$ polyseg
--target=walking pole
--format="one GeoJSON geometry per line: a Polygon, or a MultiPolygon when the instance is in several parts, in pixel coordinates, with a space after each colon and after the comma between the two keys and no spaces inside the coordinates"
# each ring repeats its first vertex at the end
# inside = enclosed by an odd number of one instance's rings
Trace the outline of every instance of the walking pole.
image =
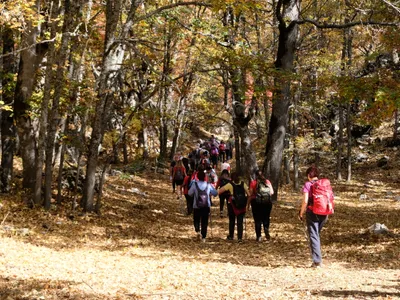
{"type": "Polygon", "coordinates": [[[210,234],[213,239],[212,229],[212,225],[211,210],[211,206],[210,208],[209,218],[210,220],[210,234]]]}
{"type": "Polygon", "coordinates": [[[306,240],[309,247],[310,254],[312,255],[312,252],[310,239],[307,227],[307,223],[302,220],[300,220],[302,227],[303,231],[305,235],[306,240]]]}
{"type": "Polygon", "coordinates": [[[246,223],[246,213],[244,216],[244,235],[246,240],[247,240],[247,236],[246,225],[247,221],[246,223]]]}

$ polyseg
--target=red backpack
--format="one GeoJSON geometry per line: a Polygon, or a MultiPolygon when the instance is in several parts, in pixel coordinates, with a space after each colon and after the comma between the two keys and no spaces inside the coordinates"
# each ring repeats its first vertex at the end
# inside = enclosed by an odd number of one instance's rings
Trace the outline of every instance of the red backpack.
{"type": "Polygon", "coordinates": [[[320,179],[314,182],[311,187],[310,193],[313,201],[313,205],[308,207],[313,211],[314,214],[321,215],[330,215],[334,213],[334,197],[332,188],[329,179],[323,178],[325,179],[320,179]]]}

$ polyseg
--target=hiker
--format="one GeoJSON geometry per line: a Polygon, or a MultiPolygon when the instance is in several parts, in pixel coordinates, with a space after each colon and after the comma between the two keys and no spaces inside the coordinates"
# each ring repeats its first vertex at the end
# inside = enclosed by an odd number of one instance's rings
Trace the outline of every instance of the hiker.
{"type": "Polygon", "coordinates": [[[250,196],[248,200],[247,207],[249,207],[251,203],[252,212],[255,225],[256,240],[260,242],[262,241],[261,232],[262,227],[263,227],[266,240],[270,240],[270,235],[269,231],[270,223],[270,216],[272,208],[272,204],[271,197],[274,193],[273,188],[270,181],[265,178],[260,170],[256,170],[254,175],[255,179],[250,182],[250,196]]]}
{"type": "Polygon", "coordinates": [[[312,212],[313,200],[311,190],[312,185],[318,180],[319,172],[316,166],[312,166],[307,169],[306,174],[308,181],[304,185],[302,190],[303,194],[303,198],[301,208],[299,214],[299,218],[302,222],[305,213],[306,217],[306,221],[309,241],[310,245],[312,261],[313,261],[311,267],[320,267],[322,264],[322,258],[320,240],[320,233],[322,229],[328,218],[328,215],[318,215],[312,212]]]}
{"type": "Polygon", "coordinates": [[[242,181],[240,181],[239,175],[236,171],[231,174],[231,182],[222,187],[218,190],[218,194],[220,195],[226,192],[229,192],[230,196],[229,196],[227,208],[228,208],[229,224],[229,233],[226,240],[233,240],[234,236],[235,220],[237,223],[237,233],[238,243],[242,243],[243,233],[243,221],[245,216],[247,200],[249,196],[249,191],[247,185],[242,181]]]}
{"type": "MultiPolygon", "coordinates": [[[[231,182],[231,180],[229,176],[229,171],[226,169],[224,169],[221,173],[216,185],[216,188],[220,188],[231,182]]],[[[224,206],[225,202],[226,202],[228,206],[228,200],[230,196],[230,195],[229,191],[226,191],[226,192],[219,194],[220,204],[220,216],[222,219],[224,215],[223,214],[224,206]]]]}
{"type": "Polygon", "coordinates": [[[182,196],[182,186],[184,179],[186,176],[186,170],[181,159],[179,159],[173,169],[173,173],[172,175],[173,181],[176,186],[178,189],[178,194],[177,199],[180,199],[182,196]]]}
{"type": "Polygon", "coordinates": [[[206,169],[207,182],[211,184],[215,189],[218,181],[218,177],[215,170],[210,166],[209,165],[206,169]]]}
{"type": "Polygon", "coordinates": [[[196,234],[204,243],[206,240],[208,224],[208,220],[210,212],[211,203],[209,194],[216,196],[218,193],[213,187],[212,185],[205,181],[206,175],[203,168],[200,167],[197,174],[198,181],[193,182],[188,192],[188,195],[193,197],[193,220],[196,234]]]}
{"type": "Polygon", "coordinates": [[[185,167],[186,173],[188,172],[190,168],[189,159],[190,158],[184,157],[182,155],[181,159],[184,167],[185,167]]]}
{"type": "Polygon", "coordinates": [[[176,153],[174,156],[172,161],[171,161],[169,170],[170,172],[170,180],[172,184],[173,191],[172,192],[174,195],[176,188],[175,189],[176,184],[173,175],[174,167],[176,166],[177,162],[178,161],[180,156],[179,153],[176,153]]]}
{"type": "Polygon", "coordinates": [[[221,171],[226,170],[230,173],[231,169],[231,167],[228,161],[226,160],[227,161],[223,161],[223,163],[221,165],[221,171]]]}
{"type": "Polygon", "coordinates": [[[201,154],[200,164],[203,168],[204,170],[208,167],[210,166],[210,160],[208,158],[208,151],[206,150],[204,150],[201,154]]]}
{"type": "Polygon", "coordinates": [[[212,168],[216,169],[215,168],[217,167],[219,154],[218,148],[214,145],[211,145],[211,147],[210,154],[211,154],[210,158],[212,166],[212,168]]]}
{"type": "Polygon", "coordinates": [[[193,170],[189,170],[186,177],[185,178],[182,186],[183,188],[183,193],[185,197],[186,201],[187,215],[191,215],[193,210],[193,197],[191,196],[189,196],[188,192],[190,188],[193,183],[194,180],[194,178],[192,182],[193,170]]]}
{"type": "Polygon", "coordinates": [[[225,160],[225,148],[226,146],[224,141],[221,141],[218,148],[219,152],[219,161],[224,162],[225,160]]]}
{"type": "Polygon", "coordinates": [[[225,145],[225,152],[226,160],[230,160],[232,157],[233,148],[234,148],[232,139],[233,137],[231,134],[229,138],[226,142],[225,145]]]}

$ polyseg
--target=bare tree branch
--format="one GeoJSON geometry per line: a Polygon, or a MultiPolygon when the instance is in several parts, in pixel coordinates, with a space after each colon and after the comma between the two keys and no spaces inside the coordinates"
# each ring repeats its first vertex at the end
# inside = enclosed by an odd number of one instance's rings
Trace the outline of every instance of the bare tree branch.
{"type": "Polygon", "coordinates": [[[396,10],[399,15],[400,13],[400,8],[394,5],[394,4],[387,0],[382,0],[384,3],[391,7],[395,10],[396,10]]]}
{"type": "Polygon", "coordinates": [[[308,19],[303,19],[301,20],[293,21],[293,23],[302,24],[308,23],[312,24],[318,28],[323,29],[341,29],[353,27],[358,26],[372,25],[385,26],[391,26],[396,27],[400,26],[400,23],[389,23],[374,21],[359,21],[351,22],[343,24],[339,24],[331,23],[332,24],[324,23],[320,23],[314,20],[308,19]]]}
{"type": "Polygon", "coordinates": [[[141,21],[158,14],[166,10],[167,10],[181,6],[195,6],[212,7],[212,5],[208,3],[195,1],[192,1],[188,2],[179,2],[163,6],[138,18],[134,19],[134,23],[141,21]]]}
{"type": "Polygon", "coordinates": [[[21,52],[32,48],[36,46],[36,45],[49,43],[53,43],[56,39],[56,37],[52,38],[54,39],[44,40],[37,43],[32,44],[28,46],[15,51],[10,52],[5,54],[0,55],[0,58],[8,57],[9,56],[15,55],[21,52]]]}

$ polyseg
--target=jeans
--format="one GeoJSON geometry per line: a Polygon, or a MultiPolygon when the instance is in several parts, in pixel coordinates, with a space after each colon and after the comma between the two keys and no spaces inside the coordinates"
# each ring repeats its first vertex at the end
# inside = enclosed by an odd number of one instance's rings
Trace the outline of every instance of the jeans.
{"type": "Polygon", "coordinates": [[[237,217],[235,214],[232,207],[232,204],[228,203],[227,206],[228,210],[229,222],[229,237],[232,238],[234,237],[235,222],[237,219],[237,234],[238,240],[241,240],[243,236],[243,222],[245,214],[246,213],[239,214],[237,217]]]}
{"type": "Polygon", "coordinates": [[[204,207],[202,208],[197,208],[193,209],[193,218],[195,230],[196,232],[200,232],[201,230],[201,234],[202,238],[206,238],[207,232],[209,215],[210,211],[210,207],[204,207]]]}
{"type": "Polygon", "coordinates": [[[251,204],[252,208],[252,211],[255,224],[255,228],[256,236],[257,238],[261,237],[261,226],[263,226],[264,232],[266,236],[269,234],[270,218],[270,216],[272,208],[272,203],[256,203],[254,199],[251,204]]]}
{"type": "Polygon", "coordinates": [[[322,261],[321,247],[320,238],[320,233],[324,225],[328,219],[328,216],[316,215],[311,211],[307,209],[306,215],[306,219],[307,227],[309,238],[311,253],[312,259],[314,263],[321,263],[322,261]]]}

